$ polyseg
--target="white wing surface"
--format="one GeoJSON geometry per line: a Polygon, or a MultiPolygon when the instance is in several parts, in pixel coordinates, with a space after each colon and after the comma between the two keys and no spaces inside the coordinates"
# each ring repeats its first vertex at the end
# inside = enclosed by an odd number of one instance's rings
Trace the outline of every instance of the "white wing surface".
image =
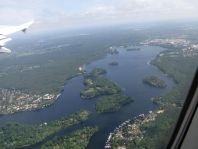
{"type": "Polygon", "coordinates": [[[11,40],[11,38],[9,38],[6,36],[20,31],[26,32],[26,30],[34,23],[33,19],[32,21],[25,23],[21,25],[15,26],[4,26],[0,27],[0,53],[10,53],[11,51],[11,50],[4,47],[5,44],[11,40]]]}

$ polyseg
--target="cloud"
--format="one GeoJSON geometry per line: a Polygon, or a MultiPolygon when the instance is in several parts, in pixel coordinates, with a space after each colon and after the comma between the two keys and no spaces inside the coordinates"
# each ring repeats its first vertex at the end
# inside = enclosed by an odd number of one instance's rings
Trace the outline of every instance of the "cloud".
{"type": "Polygon", "coordinates": [[[98,24],[119,23],[126,22],[147,21],[166,20],[175,19],[198,18],[198,0],[88,0],[84,1],[80,0],[65,1],[59,0],[41,0],[37,1],[33,0],[1,0],[0,7],[0,13],[1,23],[20,23],[28,20],[32,18],[39,21],[41,27],[42,21],[45,27],[46,25],[50,26],[57,25],[67,26],[98,24]]]}
{"type": "Polygon", "coordinates": [[[117,1],[114,3],[108,5],[102,4],[96,7],[91,8],[86,12],[87,16],[101,17],[109,19],[111,18],[114,19],[118,19],[122,20],[127,19],[125,20],[130,20],[130,19],[135,21],[138,20],[156,20],[171,19],[175,19],[185,17],[197,17],[198,15],[198,2],[192,4],[187,0],[135,0],[123,0],[121,1],[117,1]]]}

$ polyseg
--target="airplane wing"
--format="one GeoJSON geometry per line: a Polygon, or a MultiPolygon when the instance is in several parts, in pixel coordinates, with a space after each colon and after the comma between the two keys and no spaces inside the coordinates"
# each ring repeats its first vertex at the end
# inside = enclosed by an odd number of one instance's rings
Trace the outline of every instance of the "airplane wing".
{"type": "Polygon", "coordinates": [[[33,20],[31,21],[21,25],[15,26],[6,26],[0,27],[0,53],[10,53],[11,51],[11,50],[4,47],[4,46],[6,43],[7,42],[11,40],[11,38],[7,38],[7,35],[9,35],[19,31],[27,32],[26,31],[30,26],[31,25],[35,22],[33,20]]]}
{"type": "Polygon", "coordinates": [[[11,50],[7,48],[3,47],[0,47],[0,53],[11,53],[11,50]]]}
{"type": "Polygon", "coordinates": [[[0,40],[0,46],[4,46],[6,43],[7,42],[11,41],[13,39],[9,38],[5,38],[5,39],[0,40]]]}
{"type": "Polygon", "coordinates": [[[9,38],[5,38],[1,40],[0,41],[0,53],[11,53],[11,50],[4,47],[5,44],[7,44],[5,43],[10,41],[13,39],[9,38]]]}
{"type": "Polygon", "coordinates": [[[25,32],[27,29],[28,28],[29,28],[31,24],[33,24],[34,21],[33,20],[31,21],[26,23],[18,26],[5,26],[0,28],[0,35],[6,35],[4,36],[11,34],[12,34],[16,32],[21,31],[25,32]]]}

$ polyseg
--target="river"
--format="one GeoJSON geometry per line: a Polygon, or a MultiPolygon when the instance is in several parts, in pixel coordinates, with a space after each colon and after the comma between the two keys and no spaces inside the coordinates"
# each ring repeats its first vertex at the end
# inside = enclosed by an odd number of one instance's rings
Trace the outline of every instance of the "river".
{"type": "MultiPolygon", "coordinates": [[[[116,82],[122,88],[125,95],[132,97],[135,101],[123,107],[120,111],[112,113],[100,114],[95,113],[95,105],[96,99],[90,100],[84,100],[80,98],[80,91],[84,88],[83,81],[83,76],[79,76],[75,77],[68,81],[64,87],[64,90],[61,94],[56,102],[50,106],[39,110],[34,111],[20,112],[15,114],[0,116],[0,122],[9,122],[11,121],[31,124],[47,122],[61,118],[73,113],[82,109],[87,109],[93,113],[92,117],[88,120],[78,125],[61,131],[55,134],[58,136],[64,135],[78,128],[86,126],[99,126],[99,131],[92,137],[87,149],[100,149],[104,148],[105,141],[106,141],[110,132],[117,126],[127,119],[131,119],[136,116],[142,113],[146,113],[150,110],[153,110],[157,108],[150,100],[151,97],[163,95],[170,91],[174,84],[173,80],[159,70],[155,67],[148,63],[160,52],[164,50],[163,48],[154,46],[140,46],[141,50],[137,51],[128,51],[123,48],[119,48],[119,54],[108,54],[103,58],[99,60],[95,61],[91,63],[86,66],[86,69],[89,73],[93,68],[98,67],[106,69],[107,71],[106,77],[116,82]],[[142,80],[145,77],[151,75],[155,75],[162,79],[166,82],[167,86],[166,88],[157,88],[151,87],[143,83],[142,80]],[[111,61],[116,61],[120,64],[116,66],[108,65],[111,61]]],[[[42,143],[40,143],[29,148],[38,148],[42,143]]],[[[44,142],[54,137],[54,135],[46,139],[44,142]]]]}

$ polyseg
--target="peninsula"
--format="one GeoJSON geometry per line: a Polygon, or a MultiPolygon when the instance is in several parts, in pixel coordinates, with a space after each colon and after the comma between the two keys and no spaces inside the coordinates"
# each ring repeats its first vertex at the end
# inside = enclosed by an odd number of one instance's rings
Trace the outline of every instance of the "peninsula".
{"type": "Polygon", "coordinates": [[[165,88],[166,86],[165,82],[157,77],[158,76],[147,76],[149,77],[145,77],[143,80],[143,83],[147,84],[154,87],[161,88],[165,88]]]}

